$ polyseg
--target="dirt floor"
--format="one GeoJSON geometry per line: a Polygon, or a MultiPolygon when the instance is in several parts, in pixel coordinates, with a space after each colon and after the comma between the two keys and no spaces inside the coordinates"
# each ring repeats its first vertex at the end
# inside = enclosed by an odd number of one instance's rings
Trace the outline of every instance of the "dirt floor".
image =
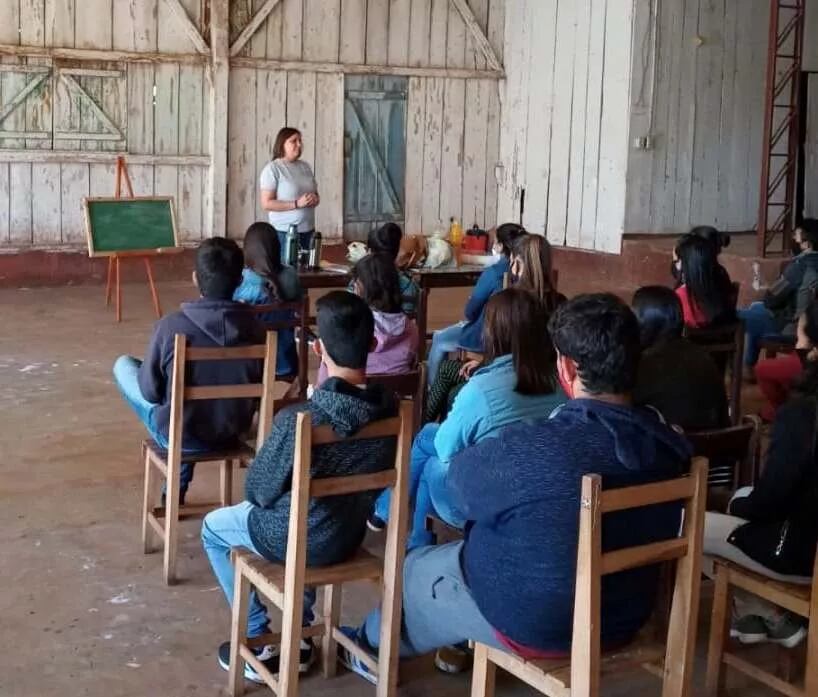
{"type": "MultiPolygon", "coordinates": [[[[180,584],[168,589],[160,579],[161,555],[144,556],[141,550],[139,524],[142,471],[138,456],[142,430],[117,393],[111,378],[111,365],[118,354],[142,354],[153,322],[148,295],[143,285],[124,287],[124,321],[118,326],[103,304],[103,290],[97,286],[0,290],[0,454],[0,527],[4,532],[0,558],[0,697],[224,695],[227,676],[215,661],[215,649],[228,635],[228,610],[201,551],[198,522],[184,522],[180,539],[180,584]]],[[[421,669],[401,687],[400,695],[450,697],[469,695],[469,675],[447,676],[421,669]]],[[[347,673],[327,682],[315,673],[303,679],[301,695],[374,695],[370,685],[347,673]]],[[[605,695],[660,695],[659,682],[639,673],[629,680],[606,683],[605,695]]],[[[347,594],[343,612],[348,623],[357,622],[374,602],[371,588],[352,587],[347,594]]],[[[432,327],[456,320],[466,292],[454,291],[432,304],[432,327]]],[[[217,478],[203,467],[199,470],[188,499],[211,499],[217,478]]],[[[163,284],[159,290],[166,309],[193,295],[188,283],[163,284]]],[[[497,694],[507,697],[534,694],[517,682],[502,679],[497,694]]],[[[709,599],[703,600],[699,654],[705,645],[709,599]]],[[[751,696],[769,694],[756,688],[740,688],[734,693],[751,696]]],[[[700,654],[697,680],[700,684],[703,662],[700,654]]]]}

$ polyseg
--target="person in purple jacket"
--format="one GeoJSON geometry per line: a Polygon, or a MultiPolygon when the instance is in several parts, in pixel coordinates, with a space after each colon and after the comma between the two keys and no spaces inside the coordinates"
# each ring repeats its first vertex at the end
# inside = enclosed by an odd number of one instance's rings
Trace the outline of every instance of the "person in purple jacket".
{"type": "MultiPolygon", "coordinates": [[[[448,472],[448,490],[466,520],[465,539],[451,544],[416,548],[406,556],[404,568],[401,656],[413,656],[471,639],[529,658],[564,656],[570,653],[582,476],[593,472],[602,476],[603,488],[623,487],[678,477],[689,464],[691,449],[685,438],[666,424],[655,410],[633,406],[632,397],[640,354],[639,325],[631,310],[614,295],[582,295],[559,306],[548,325],[557,353],[557,371],[570,401],[548,418],[514,424],[455,454],[448,472]]],[[[621,645],[632,640],[652,612],[659,577],[657,567],[646,567],[609,575],[602,580],[601,633],[603,647],[621,645]]],[[[681,505],[672,503],[604,515],[603,551],[654,542],[677,534],[681,518],[681,505]]],[[[380,612],[369,613],[361,627],[344,631],[359,645],[373,651],[379,642],[380,612]]],[[[376,679],[363,662],[339,646],[339,661],[369,681],[376,679]]]]}
{"type": "MultiPolygon", "coordinates": [[[[386,254],[368,254],[356,264],[352,272],[352,285],[354,293],[365,301],[373,313],[375,325],[374,345],[369,353],[366,369],[367,374],[400,374],[413,370],[416,364],[419,338],[416,322],[402,312],[402,296],[399,277],[393,260],[386,254]]],[[[316,385],[320,386],[327,378],[327,369],[323,362],[320,366],[316,385]]]]}
{"type": "MultiPolygon", "coordinates": [[[[163,449],[168,445],[175,334],[184,334],[192,347],[223,347],[265,343],[265,327],[245,306],[231,299],[241,282],[244,261],[242,252],[234,241],[219,237],[204,240],[197,250],[194,280],[200,292],[200,299],[182,304],[179,310],[162,318],[156,323],[143,362],[131,356],[119,356],[113,367],[114,380],[127,404],[133,409],[153,440],[163,449]]],[[[192,453],[230,448],[250,427],[259,401],[255,399],[196,400],[185,405],[183,417],[183,452],[192,453]]],[[[236,384],[260,382],[263,368],[261,360],[197,361],[188,366],[188,385],[236,384]]],[[[180,501],[184,502],[185,494],[193,476],[193,464],[182,463],[180,501]]]]}

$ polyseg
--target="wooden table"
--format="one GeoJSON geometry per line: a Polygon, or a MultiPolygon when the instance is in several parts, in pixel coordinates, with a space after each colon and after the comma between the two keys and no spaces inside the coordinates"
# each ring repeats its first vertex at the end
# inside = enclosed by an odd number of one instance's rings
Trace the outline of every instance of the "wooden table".
{"type": "MultiPolygon", "coordinates": [[[[417,323],[421,340],[419,348],[419,360],[424,360],[426,352],[426,340],[432,336],[427,332],[429,295],[433,288],[472,287],[486,267],[479,265],[462,265],[458,267],[448,266],[432,269],[421,268],[409,271],[420,289],[417,310],[417,323]]],[[[337,273],[321,270],[299,270],[299,277],[302,287],[306,289],[346,289],[350,280],[350,274],[337,273]]]]}

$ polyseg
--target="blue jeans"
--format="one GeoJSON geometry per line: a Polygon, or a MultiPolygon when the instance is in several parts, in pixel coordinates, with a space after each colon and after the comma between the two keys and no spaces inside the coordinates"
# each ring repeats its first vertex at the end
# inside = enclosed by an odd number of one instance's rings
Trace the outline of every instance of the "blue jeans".
{"type": "MultiPolygon", "coordinates": [[[[246,500],[239,504],[214,510],[205,516],[202,526],[201,539],[213,571],[226,597],[228,604],[233,606],[234,570],[230,557],[231,548],[241,546],[257,554],[248,530],[249,515],[254,506],[246,500]]],[[[269,629],[269,622],[265,606],[261,603],[256,592],[252,590],[249,604],[247,636],[252,638],[267,633],[269,629]]],[[[312,609],[315,602],[315,589],[309,588],[304,592],[303,627],[312,624],[314,617],[312,609]]]]}
{"type": "MultiPolygon", "coordinates": [[[[434,443],[439,424],[430,423],[425,425],[417,435],[413,443],[410,462],[409,485],[409,502],[413,511],[410,529],[407,540],[407,549],[410,550],[433,543],[432,534],[426,530],[425,524],[427,515],[435,513],[446,522],[459,527],[463,525],[462,518],[451,503],[446,487],[447,466],[443,464],[437,456],[434,443]]],[[[374,514],[384,521],[388,520],[391,497],[391,490],[385,490],[376,501],[374,514]]]]}
{"type": "MultiPolygon", "coordinates": [[[[472,596],[463,574],[460,559],[463,541],[445,545],[421,547],[407,555],[403,570],[403,608],[401,630],[400,655],[404,658],[424,654],[444,646],[454,645],[471,640],[502,649],[494,629],[481,613],[472,596]]],[[[376,649],[379,645],[381,617],[380,608],[367,615],[360,632],[371,647],[376,649]]]]}
{"type": "MultiPolygon", "coordinates": [[[[300,250],[308,251],[310,248],[314,232],[315,231],[298,232],[300,250]]],[[[280,245],[282,263],[286,263],[286,243],[287,231],[276,230],[280,245]]]]}
{"type": "Polygon", "coordinates": [[[427,386],[430,388],[437,376],[440,364],[449,352],[458,348],[463,328],[467,322],[462,321],[456,324],[434,332],[430,349],[427,355],[427,386]]]}
{"type": "Polygon", "coordinates": [[[760,351],[760,341],[765,335],[777,333],[779,328],[772,313],[766,308],[762,302],[755,302],[745,309],[738,310],[737,315],[745,324],[745,345],[744,362],[746,366],[753,366],[758,362],[760,351]]]}
{"type": "MultiPolygon", "coordinates": [[[[158,428],[155,422],[154,416],[157,405],[146,400],[142,394],[138,382],[138,374],[142,361],[130,356],[121,356],[114,362],[113,373],[114,380],[123,398],[136,414],[141,423],[145,426],[150,437],[162,448],[168,449],[168,441],[158,428]]],[[[182,463],[180,470],[180,485],[183,491],[187,489],[193,477],[194,471],[194,463],[182,463]]],[[[183,449],[184,454],[194,454],[202,450],[198,449],[183,449]]]]}

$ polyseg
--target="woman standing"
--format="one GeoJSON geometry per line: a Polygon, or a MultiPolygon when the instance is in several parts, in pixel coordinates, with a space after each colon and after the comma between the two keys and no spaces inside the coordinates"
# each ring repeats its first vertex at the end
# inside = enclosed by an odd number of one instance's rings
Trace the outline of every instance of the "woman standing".
{"type": "Polygon", "coordinates": [[[294,224],[298,227],[300,248],[304,250],[309,249],[315,226],[315,208],[320,202],[316,181],[310,165],[300,159],[303,147],[301,132],[294,128],[286,127],[278,131],[273,150],[273,160],[265,166],[260,175],[260,197],[261,207],[268,212],[269,222],[277,231],[283,256],[286,249],[286,235],[290,225],[294,224]]]}

